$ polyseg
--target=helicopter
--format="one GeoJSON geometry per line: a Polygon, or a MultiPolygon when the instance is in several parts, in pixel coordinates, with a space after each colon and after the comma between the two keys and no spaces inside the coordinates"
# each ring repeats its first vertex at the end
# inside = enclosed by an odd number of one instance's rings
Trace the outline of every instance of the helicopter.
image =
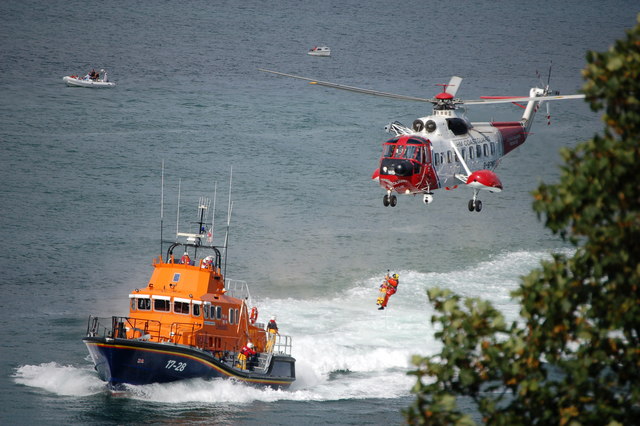
{"type": "MultiPolygon", "coordinates": [[[[384,129],[395,136],[383,143],[383,150],[378,167],[371,176],[386,192],[382,200],[384,206],[396,207],[397,197],[394,193],[412,195],[422,194],[424,204],[433,203],[433,191],[437,189],[452,190],[462,185],[471,189],[474,193],[468,203],[468,211],[482,211],[482,203],[479,197],[480,191],[501,192],[504,186],[495,171],[502,158],[524,143],[529,134],[535,115],[544,102],[584,98],[584,94],[561,95],[550,90],[549,84],[551,73],[550,67],[547,83],[530,89],[529,96],[484,96],[477,100],[464,100],[455,97],[463,79],[454,75],[447,84],[439,84],[443,90],[432,98],[414,97],[338,84],[261,68],[257,70],[276,75],[308,81],[312,84],[359,93],[408,101],[431,103],[433,107],[433,114],[415,119],[410,128],[395,120],[384,129]],[[471,122],[466,116],[464,105],[485,105],[497,103],[512,103],[524,109],[521,119],[517,121],[471,122]]],[[[547,102],[547,121],[550,116],[547,102]]]]}

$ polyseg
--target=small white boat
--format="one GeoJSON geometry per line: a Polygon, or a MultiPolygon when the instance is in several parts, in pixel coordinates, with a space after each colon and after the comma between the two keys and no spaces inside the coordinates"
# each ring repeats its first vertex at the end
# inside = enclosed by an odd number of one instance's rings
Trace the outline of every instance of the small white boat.
{"type": "Polygon", "coordinates": [[[328,57],[331,55],[331,51],[329,47],[325,46],[316,46],[309,50],[308,54],[312,56],[319,56],[328,57]]]}
{"type": "Polygon", "coordinates": [[[115,86],[115,82],[108,81],[107,72],[102,68],[99,73],[92,77],[88,74],[83,77],[76,75],[67,76],[63,77],[63,81],[70,87],[79,87],[102,88],[111,87],[115,86]]]}

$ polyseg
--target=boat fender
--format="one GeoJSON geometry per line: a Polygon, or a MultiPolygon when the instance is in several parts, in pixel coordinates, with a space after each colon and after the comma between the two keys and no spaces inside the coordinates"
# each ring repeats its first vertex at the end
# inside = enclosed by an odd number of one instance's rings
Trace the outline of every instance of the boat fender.
{"type": "Polygon", "coordinates": [[[258,315],[258,311],[257,307],[254,306],[251,310],[250,316],[250,320],[251,324],[253,324],[257,321],[258,315]]]}

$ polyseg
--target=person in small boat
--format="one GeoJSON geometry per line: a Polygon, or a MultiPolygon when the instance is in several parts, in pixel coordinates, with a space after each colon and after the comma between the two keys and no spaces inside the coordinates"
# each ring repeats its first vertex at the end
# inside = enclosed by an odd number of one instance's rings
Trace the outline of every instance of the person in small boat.
{"type": "Polygon", "coordinates": [[[191,261],[190,262],[190,258],[186,250],[181,258],[181,263],[189,265],[191,261]]]}
{"type": "Polygon", "coordinates": [[[268,338],[266,346],[266,352],[272,352],[275,344],[276,339],[276,335],[279,335],[278,328],[276,321],[276,317],[272,316],[268,324],[267,325],[266,329],[268,333],[268,338]]]}
{"type": "Polygon", "coordinates": [[[247,368],[247,360],[251,361],[251,358],[256,355],[256,351],[253,349],[254,347],[252,343],[248,342],[241,350],[238,356],[238,366],[244,370],[248,369],[247,368]]]}
{"type": "Polygon", "coordinates": [[[380,295],[377,300],[378,310],[382,310],[386,308],[389,299],[397,290],[399,282],[399,276],[397,273],[392,276],[387,274],[384,281],[380,287],[380,295]]]}

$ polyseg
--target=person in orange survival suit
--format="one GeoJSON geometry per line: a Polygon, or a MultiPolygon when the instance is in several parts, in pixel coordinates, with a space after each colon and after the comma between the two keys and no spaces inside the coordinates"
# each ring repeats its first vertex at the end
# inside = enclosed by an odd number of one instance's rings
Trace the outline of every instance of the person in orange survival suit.
{"type": "Polygon", "coordinates": [[[397,273],[392,276],[386,275],[385,280],[380,287],[380,295],[377,300],[378,309],[383,310],[387,305],[389,299],[391,295],[396,293],[399,282],[399,276],[397,273]]]}
{"type": "Polygon", "coordinates": [[[252,343],[248,341],[247,345],[243,346],[243,347],[238,355],[238,361],[239,367],[246,371],[247,368],[247,360],[255,355],[256,355],[256,351],[252,348],[254,347],[252,343]]]}

